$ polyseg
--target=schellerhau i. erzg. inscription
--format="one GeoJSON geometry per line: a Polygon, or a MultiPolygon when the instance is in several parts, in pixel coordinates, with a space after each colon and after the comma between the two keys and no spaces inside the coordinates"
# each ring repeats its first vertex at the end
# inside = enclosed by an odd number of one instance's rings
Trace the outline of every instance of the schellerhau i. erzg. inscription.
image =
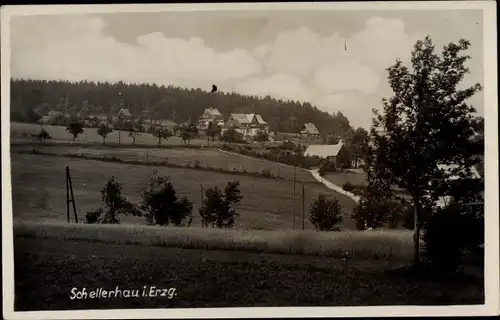
{"type": "Polygon", "coordinates": [[[113,289],[98,287],[100,288],[94,288],[80,287],[82,288],[73,287],[70,291],[70,300],[102,299],[138,298],[145,297],[162,298],[173,299],[177,295],[176,288],[165,288],[154,286],[144,286],[141,288],[121,288],[117,286],[113,289]]]}

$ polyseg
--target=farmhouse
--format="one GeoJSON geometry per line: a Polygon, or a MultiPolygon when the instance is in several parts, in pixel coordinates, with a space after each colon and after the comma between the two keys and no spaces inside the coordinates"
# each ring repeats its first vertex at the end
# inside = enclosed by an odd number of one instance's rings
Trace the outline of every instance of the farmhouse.
{"type": "Polygon", "coordinates": [[[132,118],[132,115],[128,109],[123,108],[121,109],[120,109],[117,115],[118,118],[128,119],[132,118]]]}
{"type": "Polygon", "coordinates": [[[303,128],[300,132],[301,138],[305,139],[309,139],[313,138],[315,139],[320,137],[320,133],[316,126],[312,123],[305,123],[303,126],[303,128]]]}
{"type": "Polygon", "coordinates": [[[210,122],[211,122],[217,126],[220,127],[224,126],[224,120],[223,116],[218,109],[215,109],[211,107],[210,107],[204,110],[204,112],[199,119],[198,124],[198,129],[202,130],[206,130],[208,127],[210,122]]]}
{"type": "Polygon", "coordinates": [[[311,145],[305,150],[304,155],[305,156],[314,157],[314,156],[318,157],[322,159],[326,159],[330,161],[335,163],[336,161],[337,156],[344,150],[343,145],[340,141],[338,144],[332,145],[311,145]]]}
{"type": "Polygon", "coordinates": [[[268,125],[260,115],[256,114],[242,114],[232,113],[229,118],[226,124],[226,128],[235,128],[236,131],[240,132],[243,136],[248,138],[254,137],[261,131],[269,133],[268,125]]]}

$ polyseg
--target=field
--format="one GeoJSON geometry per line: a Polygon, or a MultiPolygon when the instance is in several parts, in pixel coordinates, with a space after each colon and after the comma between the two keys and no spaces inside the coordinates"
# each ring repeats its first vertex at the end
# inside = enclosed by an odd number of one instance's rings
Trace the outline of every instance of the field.
{"type": "MultiPolygon", "coordinates": [[[[26,136],[30,137],[30,133],[36,134],[40,132],[40,125],[36,124],[11,122],[11,138],[22,138],[26,136]]],[[[64,126],[43,125],[43,129],[47,131],[51,135],[54,140],[73,141],[72,135],[68,132],[64,126]]],[[[133,140],[126,131],[117,132],[119,131],[113,131],[106,137],[106,143],[113,144],[118,144],[118,142],[125,145],[132,144],[133,140]]],[[[102,143],[102,137],[97,134],[97,128],[84,128],[85,133],[78,136],[75,142],[98,143],[102,143]]],[[[158,139],[149,133],[140,133],[136,140],[136,144],[141,145],[149,145],[154,146],[158,144],[158,139]]],[[[162,139],[162,145],[182,145],[183,143],[181,138],[177,136],[173,136],[166,140],[162,139]]],[[[194,145],[200,145],[207,144],[207,140],[203,139],[196,139],[190,142],[194,145]]]]}
{"type": "MultiPolygon", "coordinates": [[[[39,230],[30,234],[30,228],[15,228],[15,288],[16,292],[15,311],[36,310],[99,309],[124,308],[223,307],[292,306],[426,305],[481,304],[484,300],[482,280],[470,277],[437,282],[415,276],[409,276],[407,271],[399,268],[405,263],[383,259],[374,260],[342,259],[311,256],[244,252],[240,251],[183,249],[136,245],[126,245],[110,241],[103,243],[73,240],[79,232],[74,230],[46,231],[39,230]],[[72,288],[91,290],[102,288],[109,291],[117,289],[142,291],[145,285],[149,293],[151,286],[158,288],[175,288],[175,297],[150,297],[70,300],[72,288]]],[[[105,228],[93,231],[95,237],[109,237],[110,230],[105,228]]],[[[158,238],[158,234],[147,232],[148,238],[158,238]]],[[[167,228],[163,229],[165,236],[171,231],[167,228]]],[[[131,233],[124,231],[123,236],[131,233]]]]}
{"type": "MultiPolygon", "coordinates": [[[[122,184],[124,194],[131,202],[138,203],[143,189],[147,186],[149,177],[156,168],[159,174],[168,175],[179,194],[187,196],[194,204],[193,226],[200,225],[200,220],[197,211],[201,203],[201,184],[205,189],[216,185],[222,187],[230,180],[239,180],[244,198],[235,208],[241,214],[236,220],[236,228],[255,228],[271,230],[292,228],[293,198],[292,200],[293,185],[292,181],[266,179],[187,169],[156,167],[105,162],[30,154],[18,154],[12,151],[11,158],[13,209],[14,219],[43,220],[66,220],[64,167],[70,167],[77,208],[80,219],[84,218],[85,213],[101,206],[100,201],[100,191],[112,175],[122,184]]],[[[320,184],[305,184],[305,207],[306,211],[319,194],[334,194],[331,190],[320,184]]],[[[340,228],[354,229],[354,222],[348,218],[355,204],[350,198],[335,193],[346,215],[340,228]]],[[[301,227],[302,219],[301,186],[297,186],[295,220],[296,228],[301,227]]],[[[123,223],[145,223],[143,218],[124,216],[123,223]]],[[[304,224],[306,229],[312,228],[306,213],[304,224]]]]}
{"type": "MultiPolygon", "coordinates": [[[[264,160],[252,158],[221,151],[214,148],[187,148],[183,147],[169,148],[155,148],[113,147],[94,145],[71,145],[51,144],[42,147],[39,143],[28,143],[25,141],[21,141],[12,145],[12,152],[23,151],[29,151],[36,149],[42,152],[64,155],[71,154],[91,156],[112,157],[116,157],[123,160],[129,160],[145,162],[167,162],[172,164],[185,165],[193,165],[197,162],[202,167],[216,168],[230,171],[234,170],[261,173],[265,170],[270,172],[274,176],[290,180],[293,180],[294,168],[264,160]]],[[[308,171],[300,169],[296,169],[296,179],[302,181],[317,182],[308,171]]]]}
{"type": "Polygon", "coordinates": [[[346,183],[349,182],[354,185],[367,185],[366,176],[364,173],[352,172],[336,172],[334,173],[326,173],[324,177],[325,179],[338,186],[341,187],[346,183]]]}

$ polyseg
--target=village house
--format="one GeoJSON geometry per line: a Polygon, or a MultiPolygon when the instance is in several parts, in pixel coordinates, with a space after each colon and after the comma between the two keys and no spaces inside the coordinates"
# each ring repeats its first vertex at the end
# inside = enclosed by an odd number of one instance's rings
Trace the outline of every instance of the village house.
{"type": "Polygon", "coordinates": [[[304,156],[313,157],[317,157],[328,161],[337,165],[339,161],[339,157],[345,154],[346,150],[343,143],[339,142],[338,144],[332,145],[311,145],[304,151],[304,156]]]}
{"type": "Polygon", "coordinates": [[[256,114],[242,114],[232,113],[226,123],[226,130],[229,128],[234,128],[237,132],[241,133],[244,137],[249,138],[255,137],[260,131],[267,133],[269,133],[269,129],[268,125],[260,115],[256,114]]]}
{"type": "Polygon", "coordinates": [[[303,123],[303,128],[300,132],[300,135],[302,139],[307,139],[312,140],[319,139],[320,137],[320,133],[316,126],[312,123],[305,123],[304,125],[303,123]]]}
{"type": "Polygon", "coordinates": [[[224,125],[224,120],[223,116],[218,109],[215,109],[211,107],[210,107],[204,110],[204,112],[199,119],[198,124],[198,129],[202,130],[206,130],[208,128],[210,121],[218,127],[223,127],[224,125]]]}
{"type": "Polygon", "coordinates": [[[132,115],[128,109],[123,108],[121,109],[120,109],[117,115],[118,118],[126,119],[130,120],[132,117],[132,115]]]}

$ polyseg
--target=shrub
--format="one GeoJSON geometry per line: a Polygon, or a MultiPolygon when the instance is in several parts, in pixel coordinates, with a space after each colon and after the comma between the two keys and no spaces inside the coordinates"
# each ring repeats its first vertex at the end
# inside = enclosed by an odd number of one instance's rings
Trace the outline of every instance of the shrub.
{"type": "Polygon", "coordinates": [[[200,168],[200,161],[199,160],[195,160],[194,163],[193,167],[196,168],[200,168]]]}
{"type": "Polygon", "coordinates": [[[143,191],[141,208],[146,212],[145,216],[148,223],[166,226],[172,224],[176,226],[184,226],[184,221],[188,219],[187,225],[191,225],[193,204],[185,197],[181,198],[178,197],[174,188],[168,177],[164,176],[158,176],[154,175],[150,179],[149,187],[143,191]]]}
{"type": "Polygon", "coordinates": [[[356,206],[353,210],[352,217],[356,222],[356,227],[359,231],[368,228],[374,229],[380,227],[386,220],[391,207],[391,202],[392,198],[390,194],[379,190],[374,186],[368,186],[365,190],[356,206]]]}
{"type": "Polygon", "coordinates": [[[107,183],[101,191],[101,199],[107,208],[104,217],[101,221],[102,223],[113,224],[119,224],[119,214],[126,214],[131,213],[140,216],[141,212],[122,195],[123,186],[112,177],[107,183]]]}
{"type": "Polygon", "coordinates": [[[92,224],[99,223],[101,215],[102,215],[103,211],[101,208],[99,208],[97,209],[86,213],[86,220],[87,224],[92,224]]]}
{"type": "Polygon", "coordinates": [[[349,192],[353,191],[355,188],[355,187],[352,183],[351,181],[348,181],[342,185],[342,189],[349,192]]]}
{"type": "Polygon", "coordinates": [[[205,196],[202,207],[200,208],[199,212],[202,219],[203,228],[209,226],[220,228],[230,228],[234,226],[235,218],[238,214],[231,206],[241,201],[244,196],[240,196],[239,181],[232,181],[227,184],[223,193],[216,185],[216,187],[205,190],[205,196]]]}
{"type": "Polygon", "coordinates": [[[455,273],[463,262],[462,260],[464,252],[479,246],[484,240],[484,220],[482,215],[475,215],[463,210],[463,207],[456,205],[451,205],[444,208],[437,209],[429,218],[424,225],[423,236],[425,257],[428,259],[434,271],[441,276],[449,275],[455,273]]]}
{"type": "Polygon", "coordinates": [[[319,195],[315,202],[311,206],[309,216],[310,221],[318,231],[341,231],[336,225],[342,221],[342,217],[341,206],[336,198],[328,199],[323,195],[319,195]]]}

